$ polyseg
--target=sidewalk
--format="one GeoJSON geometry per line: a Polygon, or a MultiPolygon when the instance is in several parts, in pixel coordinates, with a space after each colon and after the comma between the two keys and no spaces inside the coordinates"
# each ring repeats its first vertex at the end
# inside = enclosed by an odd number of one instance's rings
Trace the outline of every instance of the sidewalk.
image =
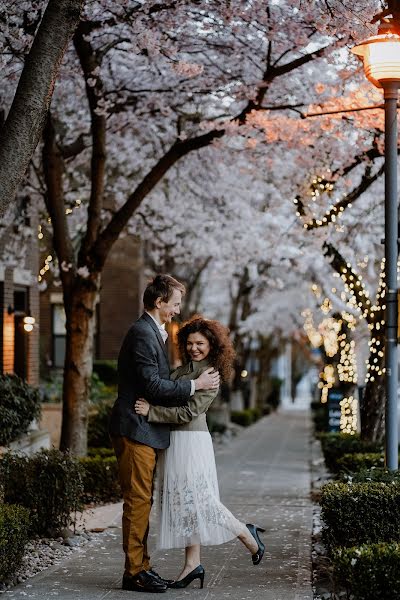
{"type": "MultiPolygon", "coordinates": [[[[182,590],[168,590],[163,597],[169,600],[188,597],[205,600],[221,600],[227,597],[236,600],[312,600],[311,582],[310,539],[312,523],[312,508],[309,498],[310,485],[309,456],[309,418],[306,412],[287,412],[266,417],[244,430],[230,445],[216,449],[221,499],[240,520],[257,523],[268,531],[263,536],[268,549],[260,566],[252,566],[250,556],[239,542],[234,541],[222,546],[203,548],[202,561],[206,571],[205,588],[200,590],[197,582],[182,590]]],[[[139,594],[120,590],[123,565],[123,555],[121,546],[120,505],[93,513],[89,525],[98,529],[112,525],[93,541],[78,550],[71,557],[5,593],[5,599],[33,598],[39,600],[123,600],[139,594]]],[[[153,566],[163,576],[172,578],[178,573],[183,557],[183,550],[153,553],[153,566]]],[[[150,544],[154,545],[156,532],[153,527],[150,544]]],[[[143,594],[147,598],[160,598],[160,594],[143,594]]]]}

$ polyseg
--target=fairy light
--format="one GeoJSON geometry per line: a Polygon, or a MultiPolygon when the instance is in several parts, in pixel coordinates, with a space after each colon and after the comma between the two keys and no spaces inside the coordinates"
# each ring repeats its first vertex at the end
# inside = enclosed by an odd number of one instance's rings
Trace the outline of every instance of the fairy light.
{"type": "Polygon", "coordinates": [[[40,283],[43,279],[43,278],[50,269],[50,265],[53,260],[53,255],[49,255],[45,258],[43,267],[40,269],[38,277],[38,282],[40,283]]]}
{"type": "Polygon", "coordinates": [[[321,380],[318,384],[318,386],[321,390],[321,403],[324,404],[328,401],[329,390],[334,386],[335,382],[335,370],[332,364],[325,365],[323,370],[320,374],[320,378],[321,380]]]}
{"type": "Polygon", "coordinates": [[[348,397],[344,398],[340,401],[341,412],[340,423],[340,428],[341,432],[350,434],[354,435],[357,431],[358,425],[358,401],[353,395],[348,397]]]}
{"type": "Polygon", "coordinates": [[[332,304],[329,298],[325,298],[323,302],[320,307],[322,311],[324,314],[328,314],[330,311],[332,307],[332,304]]]}
{"type": "Polygon", "coordinates": [[[304,311],[303,310],[302,315],[304,319],[304,323],[303,327],[306,333],[311,344],[315,349],[321,346],[323,342],[323,339],[321,335],[314,325],[313,318],[311,310],[308,309],[304,311]]]}

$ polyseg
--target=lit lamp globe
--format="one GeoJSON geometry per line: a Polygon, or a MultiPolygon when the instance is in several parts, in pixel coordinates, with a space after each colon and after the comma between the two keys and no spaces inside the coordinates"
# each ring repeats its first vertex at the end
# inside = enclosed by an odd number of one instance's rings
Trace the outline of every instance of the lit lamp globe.
{"type": "Polygon", "coordinates": [[[354,47],[351,51],[363,61],[365,74],[369,81],[379,88],[385,87],[385,83],[400,84],[400,36],[383,25],[376,36],[372,36],[360,44],[354,47]]]}

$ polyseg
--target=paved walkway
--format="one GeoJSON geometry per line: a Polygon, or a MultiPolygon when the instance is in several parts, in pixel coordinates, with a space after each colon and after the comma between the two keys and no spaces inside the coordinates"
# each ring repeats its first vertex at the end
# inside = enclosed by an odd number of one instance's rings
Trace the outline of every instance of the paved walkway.
{"type": "MultiPolygon", "coordinates": [[[[189,597],[204,600],[222,600],[229,597],[235,600],[312,600],[310,576],[310,541],[312,517],[312,508],[309,498],[310,483],[309,458],[309,418],[306,412],[279,413],[265,418],[245,430],[229,445],[217,450],[217,458],[221,496],[223,501],[237,517],[246,522],[255,522],[268,531],[264,536],[268,549],[260,566],[252,566],[250,555],[237,540],[221,546],[204,548],[201,561],[206,570],[205,589],[199,590],[197,582],[183,590],[168,590],[163,597],[167,600],[189,597]]],[[[113,525],[60,564],[26,581],[5,594],[6,599],[34,598],[38,600],[123,600],[138,593],[120,590],[123,561],[119,515],[119,505],[101,512],[103,520],[93,515],[91,526],[113,525]]],[[[173,578],[178,572],[183,556],[183,550],[153,553],[154,567],[164,576],[173,578]]],[[[160,598],[160,594],[146,594],[146,598],[160,598]]],[[[153,527],[151,544],[156,539],[153,527]]]]}

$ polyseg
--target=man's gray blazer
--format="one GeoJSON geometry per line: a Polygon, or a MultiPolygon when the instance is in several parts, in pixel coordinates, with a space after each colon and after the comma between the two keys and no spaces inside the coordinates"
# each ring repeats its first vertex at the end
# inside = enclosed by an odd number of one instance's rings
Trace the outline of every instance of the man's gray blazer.
{"type": "Polygon", "coordinates": [[[175,381],[170,381],[170,367],[166,348],[155,321],[145,312],[131,327],[125,337],[118,358],[118,396],[112,410],[109,431],[111,436],[123,436],[155,448],[165,448],[169,446],[170,425],[164,424],[154,424],[148,423],[147,418],[136,414],[134,408],[135,400],[142,396],[153,405],[168,406],[184,406],[190,398],[191,384],[189,380],[175,381]]]}

